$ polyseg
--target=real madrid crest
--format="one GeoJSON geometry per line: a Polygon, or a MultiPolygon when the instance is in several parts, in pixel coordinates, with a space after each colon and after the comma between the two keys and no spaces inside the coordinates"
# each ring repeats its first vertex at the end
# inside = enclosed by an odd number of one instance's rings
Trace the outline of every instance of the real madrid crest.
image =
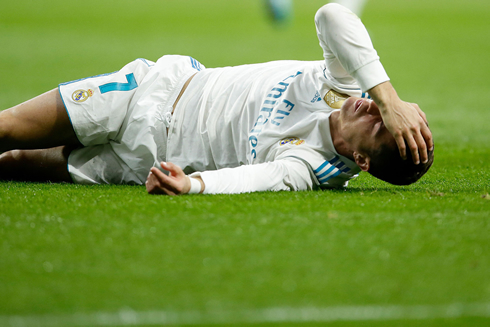
{"type": "Polygon", "coordinates": [[[289,137],[284,139],[283,138],[280,142],[281,147],[282,146],[287,144],[296,145],[300,145],[304,143],[305,143],[305,141],[300,139],[296,137],[289,137]]]}
{"type": "Polygon", "coordinates": [[[73,101],[80,103],[85,101],[90,97],[92,96],[94,92],[90,89],[86,90],[79,89],[81,90],[75,90],[77,91],[73,92],[72,97],[73,101]]]}
{"type": "Polygon", "coordinates": [[[327,94],[324,97],[325,102],[332,108],[335,109],[340,109],[342,105],[349,96],[348,95],[339,93],[333,90],[329,90],[327,94]]]}

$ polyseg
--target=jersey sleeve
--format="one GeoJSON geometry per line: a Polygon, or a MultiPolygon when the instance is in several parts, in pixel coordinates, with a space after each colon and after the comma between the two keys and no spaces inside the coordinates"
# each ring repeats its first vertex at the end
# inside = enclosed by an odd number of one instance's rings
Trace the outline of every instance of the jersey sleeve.
{"type": "Polygon", "coordinates": [[[380,61],[376,51],[373,46],[367,30],[359,18],[347,8],[335,3],[329,3],[318,10],[315,17],[315,23],[320,44],[323,49],[325,61],[328,69],[332,77],[343,83],[347,83],[353,77],[361,87],[362,91],[364,92],[383,82],[388,81],[389,77],[380,61]]]}
{"type": "Polygon", "coordinates": [[[226,168],[214,171],[198,172],[192,174],[189,176],[200,176],[205,184],[204,194],[223,194],[246,193],[260,191],[277,191],[286,190],[293,191],[313,189],[314,185],[308,166],[301,160],[294,158],[286,158],[279,160],[253,165],[245,165],[234,168],[226,168]]]}

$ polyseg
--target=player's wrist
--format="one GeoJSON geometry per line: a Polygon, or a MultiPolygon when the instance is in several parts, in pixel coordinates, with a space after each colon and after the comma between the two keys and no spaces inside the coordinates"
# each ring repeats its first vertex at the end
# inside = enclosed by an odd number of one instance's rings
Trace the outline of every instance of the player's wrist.
{"type": "Polygon", "coordinates": [[[202,192],[202,185],[201,181],[195,178],[187,176],[187,177],[189,180],[190,184],[190,188],[188,192],[186,193],[191,194],[198,194],[202,192]]]}
{"type": "Polygon", "coordinates": [[[389,81],[387,81],[377,85],[368,91],[369,94],[377,105],[378,105],[379,109],[382,114],[387,112],[391,108],[399,101],[401,100],[393,87],[389,81]]]}

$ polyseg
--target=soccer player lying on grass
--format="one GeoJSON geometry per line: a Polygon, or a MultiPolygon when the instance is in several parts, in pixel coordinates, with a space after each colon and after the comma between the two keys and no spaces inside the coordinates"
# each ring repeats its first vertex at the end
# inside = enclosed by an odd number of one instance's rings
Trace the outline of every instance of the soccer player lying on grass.
{"type": "Polygon", "coordinates": [[[97,76],[62,84],[54,90],[0,113],[0,179],[85,183],[145,184],[149,193],[179,194],[192,193],[234,193],[271,190],[307,190],[317,188],[343,187],[362,170],[393,184],[409,184],[415,182],[427,171],[433,161],[432,138],[424,114],[417,105],[401,101],[393,88],[362,23],[351,11],[337,4],[327,4],[318,11],[315,18],[319,40],[324,52],[324,61],[281,61],[233,67],[206,69],[193,58],[181,56],[164,56],[155,63],[141,59],[128,64],[116,73],[97,76]]]}

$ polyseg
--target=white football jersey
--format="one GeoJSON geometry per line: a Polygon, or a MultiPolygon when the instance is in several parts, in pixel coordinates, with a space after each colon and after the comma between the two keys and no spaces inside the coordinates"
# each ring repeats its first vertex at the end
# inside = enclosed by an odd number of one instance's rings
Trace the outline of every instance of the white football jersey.
{"type": "Polygon", "coordinates": [[[335,187],[346,186],[348,180],[357,175],[360,170],[354,162],[338,154],[333,146],[329,125],[330,114],[340,106],[347,96],[368,97],[365,91],[389,79],[363,25],[357,17],[347,9],[336,4],[328,4],[319,10],[315,18],[319,40],[324,52],[325,60],[309,62],[295,61],[280,61],[231,67],[203,69],[195,75],[176,107],[169,131],[167,146],[167,160],[181,166],[186,173],[199,172],[205,183],[207,193],[231,193],[266,190],[293,190],[310,189],[316,185],[322,187],[335,187]],[[251,165],[247,168],[223,169],[251,165]]]}

